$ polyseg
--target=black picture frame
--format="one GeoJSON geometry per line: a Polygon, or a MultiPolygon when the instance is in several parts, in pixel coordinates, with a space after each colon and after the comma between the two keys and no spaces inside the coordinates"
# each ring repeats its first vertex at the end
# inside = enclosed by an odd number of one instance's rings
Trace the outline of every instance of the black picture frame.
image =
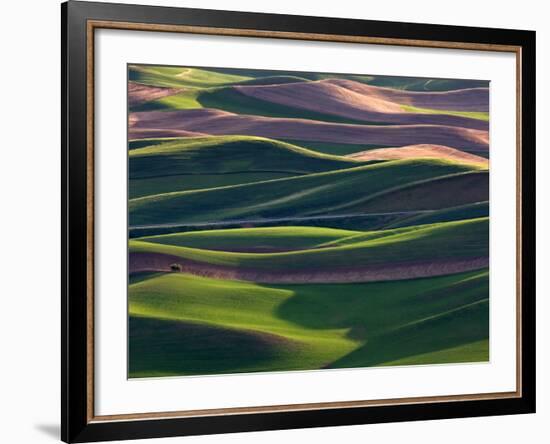
{"type": "Polygon", "coordinates": [[[62,39],[62,127],[62,246],[62,334],[61,435],[64,442],[83,442],[300,428],[529,413],[535,413],[535,105],[535,31],[512,30],[283,15],[70,1],[61,5],[62,39]],[[443,400],[436,402],[389,403],[385,405],[343,407],[287,411],[243,412],[226,415],[204,415],[188,417],[158,417],[118,420],[97,420],[90,413],[90,373],[94,373],[89,358],[89,346],[93,329],[88,295],[90,283],[89,218],[89,160],[86,149],[90,142],[87,80],[90,75],[87,42],[89,30],[88,23],[92,21],[99,21],[264,31],[275,32],[436,42],[451,46],[456,41],[464,44],[507,45],[519,48],[521,59],[518,73],[521,79],[520,152],[521,255],[518,265],[521,269],[519,288],[522,296],[520,310],[520,374],[521,392],[519,396],[494,399],[443,400]]]}

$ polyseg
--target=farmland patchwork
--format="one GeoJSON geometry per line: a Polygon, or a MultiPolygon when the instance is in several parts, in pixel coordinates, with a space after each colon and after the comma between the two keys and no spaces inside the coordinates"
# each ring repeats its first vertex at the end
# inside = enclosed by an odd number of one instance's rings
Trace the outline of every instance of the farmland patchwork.
{"type": "Polygon", "coordinates": [[[489,85],[487,81],[436,79],[241,69],[129,65],[128,70],[128,130],[129,378],[382,366],[481,362],[489,360],[489,85]]]}

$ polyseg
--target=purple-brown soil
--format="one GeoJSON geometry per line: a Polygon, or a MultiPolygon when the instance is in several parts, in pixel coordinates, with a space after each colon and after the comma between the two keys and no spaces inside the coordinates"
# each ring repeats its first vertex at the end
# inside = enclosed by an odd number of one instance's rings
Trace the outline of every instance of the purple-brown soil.
{"type": "Polygon", "coordinates": [[[128,82],[128,102],[130,106],[136,106],[149,101],[176,94],[182,91],[175,88],[158,87],[145,85],[133,82],[128,82]]]}
{"type": "Polygon", "coordinates": [[[303,119],[275,118],[236,114],[212,109],[195,109],[191,110],[138,112],[130,114],[129,139],[149,137],[154,134],[158,137],[171,137],[179,131],[187,131],[212,135],[247,135],[274,138],[339,143],[392,146],[396,147],[420,144],[442,145],[469,151],[488,151],[489,143],[489,135],[488,131],[441,125],[367,125],[341,124],[315,121],[303,119]]]}
{"type": "Polygon", "coordinates": [[[445,125],[484,130],[488,130],[488,122],[465,117],[440,114],[414,113],[405,111],[401,105],[433,100],[437,109],[460,110],[468,107],[466,103],[468,99],[474,102],[473,107],[477,106],[477,95],[471,94],[469,89],[465,92],[441,93],[419,93],[423,96],[428,95],[430,99],[412,100],[410,94],[395,97],[386,92],[383,88],[371,87],[363,88],[362,84],[350,81],[338,84],[336,80],[325,80],[321,81],[274,85],[234,86],[234,90],[249,97],[296,108],[334,115],[361,121],[400,124],[424,124],[445,125]],[[443,107],[448,104],[448,108],[443,107]]]}
{"type": "Polygon", "coordinates": [[[441,260],[430,262],[426,261],[359,267],[350,267],[339,270],[308,270],[275,272],[253,269],[213,265],[188,260],[175,256],[158,253],[131,253],[129,259],[129,273],[148,272],[170,272],[172,264],[178,264],[182,273],[221,279],[232,279],[250,281],[261,283],[286,284],[315,283],[348,283],[399,280],[428,277],[471,271],[487,267],[490,261],[486,257],[446,260],[441,260]]]}
{"type": "Polygon", "coordinates": [[[369,150],[351,154],[347,156],[354,159],[363,161],[378,160],[392,160],[416,158],[431,158],[451,160],[461,163],[471,164],[487,168],[489,163],[488,159],[469,153],[445,146],[437,145],[422,144],[418,145],[413,145],[396,148],[388,148],[369,150]]]}
{"type": "Polygon", "coordinates": [[[489,112],[489,88],[471,88],[456,90],[439,92],[425,91],[420,92],[410,91],[367,85],[356,81],[341,79],[330,79],[325,82],[331,83],[361,94],[404,105],[414,106],[421,108],[455,111],[462,111],[485,112],[489,112]]]}

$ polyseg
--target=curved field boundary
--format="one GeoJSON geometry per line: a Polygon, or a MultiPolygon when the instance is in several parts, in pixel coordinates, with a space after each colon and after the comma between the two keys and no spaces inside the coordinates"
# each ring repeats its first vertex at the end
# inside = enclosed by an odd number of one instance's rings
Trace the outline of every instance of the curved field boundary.
{"type": "Polygon", "coordinates": [[[376,149],[359,152],[346,156],[349,158],[362,161],[377,160],[392,160],[416,158],[436,158],[472,164],[488,168],[489,164],[489,160],[483,157],[448,147],[439,145],[422,144],[418,145],[413,145],[396,148],[388,148],[376,149]]]}
{"type": "MultiPolygon", "coordinates": [[[[440,113],[431,109],[431,113],[410,112],[397,101],[389,100],[376,94],[371,94],[368,90],[364,92],[352,90],[328,81],[318,81],[289,84],[258,86],[248,86],[236,85],[232,87],[237,93],[262,101],[322,113],[326,113],[358,121],[403,124],[426,124],[445,125],[484,130],[488,130],[488,122],[474,118],[446,114],[442,109],[440,113]]],[[[404,101],[406,105],[410,101],[404,101]]]]}
{"type": "Polygon", "coordinates": [[[323,270],[308,270],[276,272],[261,270],[207,264],[189,260],[180,257],[159,253],[130,253],[129,260],[129,273],[148,272],[171,272],[171,266],[177,264],[180,272],[200,276],[222,279],[242,280],[263,283],[297,284],[302,283],[343,283],[389,281],[438,276],[476,270],[487,267],[490,263],[488,257],[430,261],[423,261],[407,263],[395,263],[391,265],[374,265],[362,267],[353,267],[331,271],[323,270]]]}
{"type": "MultiPolygon", "coordinates": [[[[169,130],[161,129],[163,130],[153,129],[134,129],[129,133],[131,141],[135,141],[143,139],[165,138],[176,137],[200,137],[209,136],[209,134],[199,132],[183,130],[169,130]]],[[[132,126],[132,122],[130,122],[130,126],[132,126]]]]}
{"type": "Polygon", "coordinates": [[[343,79],[330,79],[325,81],[364,95],[367,95],[395,103],[423,108],[446,110],[462,111],[485,112],[489,112],[489,88],[470,88],[448,91],[435,92],[431,91],[408,91],[390,88],[374,86],[343,79]]]}
{"type": "Polygon", "coordinates": [[[362,204],[361,211],[378,212],[388,212],[398,209],[402,211],[413,210],[440,210],[485,201],[489,195],[489,171],[477,171],[439,177],[408,184],[390,189],[372,196],[362,204]]]}
{"type": "Polygon", "coordinates": [[[188,110],[137,112],[130,115],[129,136],[131,140],[147,137],[164,137],[185,136],[184,132],[190,132],[214,135],[248,135],[272,138],[341,143],[390,146],[406,146],[420,144],[428,144],[443,145],[469,151],[489,151],[489,135],[487,131],[440,125],[387,125],[377,126],[331,123],[300,119],[276,118],[234,114],[212,109],[192,109],[188,110]]]}
{"type": "Polygon", "coordinates": [[[188,263],[198,263],[231,269],[260,270],[268,274],[281,274],[316,271],[329,272],[350,270],[357,266],[366,269],[407,264],[430,263],[441,264],[473,258],[488,257],[488,246],[487,237],[489,225],[487,218],[464,221],[443,223],[396,231],[387,236],[366,239],[360,238],[350,244],[324,248],[318,248],[280,253],[240,253],[192,248],[153,243],[137,239],[130,241],[130,253],[157,253],[181,258],[181,265],[188,263]]]}
{"type": "Polygon", "coordinates": [[[165,139],[151,139],[151,145],[134,149],[129,152],[130,172],[130,179],[153,178],[189,174],[238,174],[254,172],[271,173],[286,173],[296,175],[347,168],[362,165],[362,160],[324,154],[275,140],[253,137],[215,136],[211,137],[165,139]]]}
{"type": "Polygon", "coordinates": [[[130,65],[128,71],[129,80],[137,83],[154,86],[158,86],[182,88],[182,87],[197,88],[210,87],[234,83],[252,79],[247,76],[243,76],[219,73],[199,68],[152,65],[130,65]]]}
{"type": "Polygon", "coordinates": [[[477,167],[433,159],[415,160],[405,160],[391,161],[329,172],[318,173],[288,178],[203,190],[175,192],[133,199],[129,203],[130,224],[134,226],[155,224],[205,222],[242,219],[315,216],[338,210],[349,213],[349,209],[364,203],[379,193],[386,192],[397,187],[432,178],[475,171],[477,167]]]}
{"type": "Polygon", "coordinates": [[[128,82],[128,103],[130,107],[133,107],[144,103],[150,101],[158,99],[179,93],[181,90],[176,88],[160,87],[145,85],[133,82],[128,82]]]}
{"type": "MultiPolygon", "coordinates": [[[[254,228],[224,229],[177,233],[153,236],[141,237],[143,241],[169,245],[213,250],[239,252],[277,252],[301,250],[315,248],[332,242],[359,235],[374,237],[382,235],[378,232],[366,234],[360,231],[356,231],[328,228],[293,226],[286,227],[272,227],[254,228]]],[[[382,234],[393,233],[393,231],[383,231],[382,234]]]]}

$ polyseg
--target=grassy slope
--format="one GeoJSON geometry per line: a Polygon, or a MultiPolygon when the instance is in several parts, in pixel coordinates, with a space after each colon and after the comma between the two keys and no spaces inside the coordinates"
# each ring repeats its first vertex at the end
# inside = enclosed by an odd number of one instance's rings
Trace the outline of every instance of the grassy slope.
{"type": "MultiPolygon", "coordinates": [[[[186,88],[175,94],[145,102],[131,107],[131,111],[177,110],[178,109],[195,109],[207,107],[217,107],[220,101],[223,105],[220,109],[231,109],[252,112],[262,110],[262,103],[252,100],[247,100],[246,96],[242,95],[235,91],[236,96],[227,92],[232,89],[214,86],[217,79],[223,86],[225,78],[216,79],[214,76],[214,80],[209,83],[205,82],[207,86],[201,87],[196,84],[191,87],[183,85],[189,81],[178,79],[176,81],[186,88]],[[238,104],[225,103],[224,98],[232,100],[238,99],[242,103],[238,104]]],[[[269,77],[233,82],[230,84],[249,85],[258,85],[292,83],[300,82],[306,80],[300,78],[289,76],[279,76],[277,77],[269,77]]],[[[272,109],[270,116],[281,116],[285,117],[289,114],[295,114],[298,112],[291,108],[281,106],[279,107],[265,107],[265,113],[272,109]]],[[[162,86],[166,83],[170,84],[174,82],[171,77],[167,82],[160,81],[156,86],[162,86]]],[[[150,84],[155,84],[155,78],[150,78],[150,84]]],[[[328,117],[323,114],[319,114],[315,116],[328,117]]],[[[147,83],[148,78],[144,79],[147,83]]]]}
{"type": "MultiPolygon", "coordinates": [[[[215,87],[189,90],[176,94],[146,102],[132,108],[133,111],[174,110],[184,109],[213,108],[239,114],[271,117],[300,118],[339,123],[368,124],[363,120],[356,120],[327,113],[322,113],[275,103],[247,96],[230,87],[215,87]]],[[[383,124],[377,121],[377,125],[383,124]]]]}
{"type": "Polygon", "coordinates": [[[389,189],[419,181],[453,174],[478,171],[477,167],[437,159],[413,159],[392,161],[331,172],[311,174],[303,176],[213,189],[169,193],[131,200],[129,205],[130,217],[130,225],[215,221],[257,217],[307,216],[332,212],[346,213],[350,208],[354,208],[374,195],[389,189]]]}
{"type": "Polygon", "coordinates": [[[300,226],[318,228],[329,228],[355,231],[378,230],[383,229],[399,222],[407,217],[399,213],[395,213],[387,215],[381,215],[339,216],[328,219],[321,215],[317,217],[295,220],[297,219],[291,216],[283,219],[261,219],[241,221],[228,221],[205,225],[200,223],[185,224],[129,227],[129,237],[133,239],[148,236],[153,236],[178,233],[183,232],[191,232],[202,231],[208,229],[228,229],[247,228],[294,227],[298,222],[300,226]]]}
{"type": "Polygon", "coordinates": [[[391,223],[386,226],[388,228],[393,228],[410,226],[415,225],[427,224],[465,219],[485,217],[489,217],[489,204],[486,200],[485,202],[477,202],[472,204],[462,205],[457,207],[447,208],[435,211],[433,213],[423,214],[415,216],[408,216],[401,218],[397,221],[391,223]]]}
{"type": "MultiPolygon", "coordinates": [[[[197,100],[204,108],[214,108],[238,114],[253,115],[269,117],[299,118],[338,123],[360,124],[364,125],[370,123],[363,120],[357,120],[328,113],[323,113],[284,105],[273,102],[258,99],[242,94],[235,89],[229,87],[219,88],[206,90],[197,96],[197,100]]],[[[381,125],[384,123],[378,122],[372,124],[381,125]]]]}
{"type": "Polygon", "coordinates": [[[131,377],[254,371],[307,369],[324,367],[382,365],[408,359],[415,353],[425,362],[451,362],[459,360],[488,360],[488,353],[478,350],[488,339],[488,317],[465,316],[470,307],[482,304],[488,293],[488,272],[480,271],[441,277],[406,281],[362,284],[269,286],[246,282],[217,280],[177,273],[153,275],[130,286],[130,373],[131,377]],[[408,349],[396,342],[400,331],[415,332],[414,338],[405,342],[415,344],[414,349],[408,349]],[[464,347],[477,347],[478,352],[469,359],[464,354],[464,347]]]}
{"type": "Polygon", "coordinates": [[[282,84],[302,82],[309,80],[302,77],[291,75],[286,75],[282,74],[284,75],[279,75],[256,77],[249,80],[242,81],[237,84],[241,85],[269,85],[282,84]]]}
{"type": "Polygon", "coordinates": [[[458,111],[446,110],[440,110],[416,107],[408,105],[401,105],[404,111],[415,113],[428,114],[443,114],[462,117],[466,117],[479,120],[489,121],[489,112],[458,111]]]}
{"type": "Polygon", "coordinates": [[[405,90],[416,91],[446,91],[478,87],[489,87],[489,81],[477,80],[443,79],[415,78],[383,76],[374,76],[364,83],[367,83],[376,86],[388,87],[405,90]]]}
{"type": "Polygon", "coordinates": [[[287,173],[279,173],[275,172],[271,173],[263,172],[259,173],[253,172],[243,172],[238,174],[212,174],[190,175],[179,175],[163,177],[136,179],[130,181],[129,198],[132,199],[174,191],[195,190],[222,187],[289,177],[294,175],[287,173]]]}
{"type": "MultiPolygon", "coordinates": [[[[435,79],[338,74],[232,69],[216,68],[195,68],[140,65],[130,65],[129,70],[129,80],[153,86],[182,88],[186,89],[178,94],[148,102],[134,107],[133,111],[142,111],[160,109],[188,109],[206,107],[212,107],[242,114],[250,114],[279,117],[298,117],[335,122],[362,123],[366,122],[285,106],[247,97],[230,88],[223,87],[235,84],[252,85],[278,84],[334,78],[348,79],[373,85],[415,91],[445,91],[476,87],[488,87],[488,81],[467,81],[452,79],[435,79]]],[[[488,113],[443,111],[420,108],[404,105],[404,111],[422,113],[447,114],[483,120],[488,120],[488,113]]]]}
{"type": "MultiPolygon", "coordinates": [[[[365,125],[370,123],[374,125],[395,124],[378,120],[370,122],[337,115],[329,112],[320,112],[281,104],[245,95],[230,87],[218,87],[188,90],[172,95],[149,101],[131,108],[133,111],[173,110],[205,108],[214,108],[238,114],[263,116],[268,117],[301,118],[328,122],[358,124],[365,125]]],[[[402,105],[403,112],[426,114],[436,114],[463,117],[486,121],[489,121],[489,112],[476,112],[441,110],[402,105]]]]}
{"type": "Polygon", "coordinates": [[[418,226],[393,232],[383,236],[360,235],[353,237],[351,241],[322,248],[274,253],[250,253],[218,251],[163,244],[137,239],[130,240],[129,247],[130,253],[160,253],[179,257],[183,259],[207,264],[245,269],[284,273],[290,271],[310,270],[334,272],[340,269],[345,270],[355,267],[419,261],[435,262],[445,260],[488,256],[488,218],[477,219],[418,226]]]}
{"type": "Polygon", "coordinates": [[[185,322],[139,316],[131,316],[129,322],[129,377],[151,377],[194,374],[228,373],[260,371],[267,369],[285,369],[296,365],[295,353],[302,351],[296,343],[278,336],[193,322],[185,322]]]}
{"type": "Polygon", "coordinates": [[[203,107],[201,103],[197,100],[202,90],[201,88],[197,88],[193,89],[189,89],[179,93],[141,103],[130,108],[130,111],[135,112],[178,109],[197,109],[203,107]]]}
{"type": "MultiPolygon", "coordinates": [[[[299,146],[267,138],[250,136],[213,136],[159,139],[146,139],[141,141],[141,146],[131,150],[129,155],[131,160],[146,157],[159,156],[165,156],[180,164],[172,168],[176,171],[192,171],[198,168],[200,173],[219,172],[234,171],[233,159],[238,159],[238,166],[256,169],[260,168],[265,169],[269,166],[273,169],[302,173],[338,167],[348,167],[357,166],[358,162],[352,159],[319,153],[299,146]],[[206,163],[221,158],[216,164],[206,163]],[[240,164],[246,162],[245,166],[240,164]]],[[[157,171],[149,172],[141,170],[137,164],[131,171],[132,175],[141,176],[149,174],[156,175],[157,171]]],[[[162,168],[162,173],[167,172],[162,168]]],[[[169,167],[163,164],[163,168],[169,167]]]]}
{"type": "Polygon", "coordinates": [[[436,178],[405,185],[384,191],[361,203],[360,207],[363,211],[372,212],[389,212],[413,210],[429,210],[449,208],[487,200],[489,196],[489,171],[473,171],[467,173],[448,176],[441,178],[436,178]]]}
{"type": "MultiPolygon", "coordinates": [[[[438,210],[434,210],[426,213],[401,215],[396,213],[389,215],[372,215],[356,217],[345,217],[334,219],[316,219],[300,220],[301,226],[339,229],[352,231],[381,230],[418,225],[478,218],[489,216],[489,206],[487,201],[438,210]]],[[[162,234],[177,233],[181,231],[182,227],[172,227],[172,228],[141,230],[132,230],[132,238],[162,234]]],[[[256,222],[245,226],[272,227],[290,227],[295,225],[297,221],[289,220],[273,222],[256,222]]],[[[243,224],[229,224],[218,228],[241,228],[243,224]]],[[[199,231],[205,229],[200,227],[188,226],[184,229],[199,231]]]]}
{"type": "MultiPolygon", "coordinates": [[[[355,119],[327,112],[323,113],[303,108],[285,105],[245,95],[230,87],[211,88],[198,94],[195,101],[206,108],[215,108],[239,114],[256,115],[271,117],[301,118],[340,123],[384,125],[385,124],[396,124],[393,122],[386,122],[380,119],[371,122],[361,119],[355,119]]],[[[474,112],[430,109],[404,105],[400,105],[404,113],[413,113],[446,115],[462,117],[485,121],[489,121],[489,112],[474,112]]],[[[159,99],[158,103],[168,104],[170,100],[159,99]]],[[[185,102],[180,102],[178,109],[184,109],[185,102]]]]}
{"type": "Polygon", "coordinates": [[[208,68],[209,71],[225,74],[248,76],[259,80],[264,78],[284,76],[290,76],[308,80],[319,80],[337,77],[342,78],[360,81],[368,81],[373,79],[373,77],[368,75],[346,74],[321,73],[315,72],[292,71],[274,70],[253,69],[237,68],[208,68]]]}
{"type": "Polygon", "coordinates": [[[343,156],[371,149],[387,148],[390,146],[380,145],[357,144],[335,143],[325,142],[305,141],[286,139],[277,139],[285,142],[297,145],[315,151],[322,153],[334,155],[343,156]]]}
{"type": "MultiPolygon", "coordinates": [[[[259,75],[245,76],[194,68],[134,66],[130,67],[129,76],[130,80],[156,86],[183,87],[187,89],[179,93],[150,101],[133,107],[131,111],[171,110],[182,109],[211,108],[219,109],[239,114],[256,115],[271,117],[301,118],[340,123],[369,124],[363,120],[357,120],[327,113],[317,112],[271,102],[247,96],[232,88],[223,85],[242,84],[259,85],[293,83],[311,80],[305,77],[286,75],[264,76],[259,75]]],[[[380,86],[390,86],[395,88],[430,91],[452,86],[463,86],[461,82],[439,80],[431,81],[424,79],[372,78],[368,82],[368,76],[357,76],[353,80],[380,86]]],[[[402,105],[404,112],[428,114],[440,114],[464,117],[487,121],[489,120],[489,112],[467,112],[438,110],[402,105]]],[[[324,75],[317,75],[316,78],[331,78],[324,75]]],[[[336,77],[347,78],[355,77],[345,75],[336,77]]],[[[371,122],[378,125],[384,122],[371,122]]]]}
{"type": "MultiPolygon", "coordinates": [[[[485,339],[445,349],[412,355],[383,363],[384,366],[399,365],[406,365],[456,363],[482,362],[489,360],[489,339],[485,339]]],[[[484,320],[480,319],[482,327],[484,320]]],[[[486,327],[483,333],[487,333],[486,327]]]]}
{"type": "Polygon", "coordinates": [[[445,79],[437,79],[406,77],[379,76],[371,75],[343,74],[290,71],[262,70],[226,68],[208,68],[208,70],[218,73],[253,77],[258,78],[273,76],[289,75],[311,80],[318,80],[332,78],[340,78],[352,80],[373,85],[413,91],[445,91],[476,87],[488,87],[489,81],[477,80],[445,79]]]}
{"type": "MultiPolygon", "coordinates": [[[[481,294],[488,296],[488,289],[486,288],[478,294],[479,300],[468,305],[455,309],[403,326],[374,338],[364,346],[330,365],[333,368],[343,368],[360,366],[370,366],[388,364],[400,359],[414,357],[415,364],[427,364],[433,362],[434,357],[425,354],[430,352],[443,350],[462,346],[466,344],[470,345],[484,338],[488,338],[489,331],[488,327],[489,309],[488,297],[482,299],[481,294]]],[[[465,359],[463,354],[459,359],[449,356],[454,363],[465,359]]],[[[471,362],[473,358],[469,353],[466,360],[471,362]]],[[[445,356],[439,356],[440,360],[445,356]]]]}
{"type": "Polygon", "coordinates": [[[154,243],[203,249],[233,251],[233,249],[258,248],[287,249],[299,249],[312,248],[324,244],[360,234],[360,232],[326,228],[292,226],[289,227],[247,228],[228,230],[214,230],[178,233],[141,238],[140,240],[154,243]]]}
{"type": "Polygon", "coordinates": [[[199,88],[205,88],[228,84],[257,85],[292,83],[309,80],[306,78],[282,72],[276,72],[272,75],[267,71],[262,72],[258,75],[252,71],[229,70],[228,72],[224,72],[213,69],[206,68],[186,67],[178,67],[147,65],[131,65],[129,68],[129,80],[153,86],[199,88]]]}
{"type": "Polygon", "coordinates": [[[283,142],[258,137],[244,136],[213,136],[209,137],[162,139],[150,139],[150,144],[144,143],[129,151],[130,198],[140,197],[168,192],[209,188],[263,181],[311,173],[341,169],[356,166],[361,163],[345,158],[322,154],[283,142]]]}
{"type": "Polygon", "coordinates": [[[130,65],[128,72],[129,76],[129,80],[153,86],[182,88],[189,87],[193,88],[197,87],[202,88],[234,83],[250,80],[250,77],[230,74],[224,74],[197,68],[175,67],[144,65],[130,65]]]}
{"type": "MultiPolygon", "coordinates": [[[[483,361],[488,359],[488,272],[479,271],[439,277],[407,281],[355,284],[261,285],[250,282],[217,280],[178,273],[145,273],[130,276],[129,301],[130,323],[130,376],[134,377],[405,364],[483,361]]],[[[420,191],[433,192],[438,177],[466,173],[470,176],[484,174],[465,166],[437,161],[400,161],[324,173],[320,172],[349,167],[342,160],[278,146],[262,145],[262,157],[258,159],[250,144],[230,141],[230,162],[218,159],[229,152],[213,143],[194,147],[161,140],[130,142],[133,175],[131,197],[216,186],[213,190],[166,194],[130,202],[131,223],[159,223],[176,221],[196,221],[258,217],[296,216],[362,210],[378,193],[380,202],[391,195],[412,208],[423,200],[417,185],[426,186],[420,191]],[[297,174],[307,175],[290,179],[270,180],[297,174]],[[413,200],[408,193],[411,188],[417,190],[413,200]]],[[[161,252],[211,264],[284,271],[323,267],[331,269],[353,265],[482,256],[487,255],[488,223],[487,218],[422,226],[418,224],[486,215],[488,208],[481,203],[446,209],[419,216],[406,216],[391,224],[405,228],[366,233],[306,227],[277,227],[265,229],[218,230],[151,237],[130,242],[131,252],[161,252]],[[282,253],[243,253],[217,250],[259,247],[294,250],[309,249],[282,253]]],[[[276,71],[148,67],[130,68],[130,80],[152,85],[188,89],[182,93],[140,105],[140,110],[213,107],[239,113],[332,120],[336,117],[238,97],[224,85],[248,83],[264,84],[336,77],[329,74],[293,73],[287,78],[276,71]]],[[[442,90],[463,88],[461,81],[343,75],[338,76],[377,85],[414,90],[442,90]]],[[[348,154],[370,148],[362,145],[318,144],[312,142],[307,148],[332,154],[348,154]]],[[[467,117],[486,119],[484,113],[468,113],[467,117]]],[[[408,109],[412,112],[427,112],[422,109],[408,109]]]]}

